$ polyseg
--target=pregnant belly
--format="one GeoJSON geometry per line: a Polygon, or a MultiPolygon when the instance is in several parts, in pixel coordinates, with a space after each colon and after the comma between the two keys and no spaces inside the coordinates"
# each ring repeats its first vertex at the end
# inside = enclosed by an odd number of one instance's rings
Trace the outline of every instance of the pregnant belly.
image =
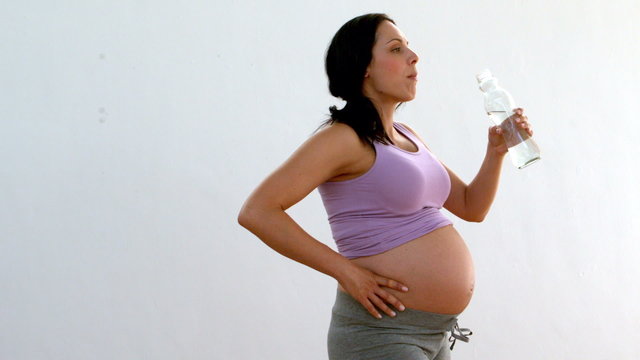
{"type": "MultiPolygon", "coordinates": [[[[409,288],[409,292],[403,292],[385,287],[383,288],[398,298],[406,307],[424,311],[448,314],[459,314],[466,308],[472,297],[475,279],[473,262],[469,251],[463,239],[452,225],[448,225],[380,254],[352,259],[351,261],[378,274],[401,282],[409,288]]],[[[339,284],[340,290],[344,290],[339,284]]]]}

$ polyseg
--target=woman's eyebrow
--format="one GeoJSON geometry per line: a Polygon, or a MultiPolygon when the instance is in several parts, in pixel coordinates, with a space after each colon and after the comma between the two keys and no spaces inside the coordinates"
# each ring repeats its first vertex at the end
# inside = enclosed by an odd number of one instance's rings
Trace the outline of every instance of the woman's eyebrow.
{"type": "MultiPolygon", "coordinates": [[[[394,38],[387,42],[387,44],[391,42],[392,41],[396,40],[402,42],[402,40],[398,38],[394,38]]],[[[407,43],[406,41],[407,45],[409,44],[408,40],[407,43]]]]}

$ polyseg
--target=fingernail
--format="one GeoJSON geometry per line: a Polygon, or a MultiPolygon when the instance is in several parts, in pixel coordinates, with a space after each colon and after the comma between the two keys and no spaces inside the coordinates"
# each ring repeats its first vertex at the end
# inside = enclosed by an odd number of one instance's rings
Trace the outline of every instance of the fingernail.
{"type": "Polygon", "coordinates": [[[402,289],[404,291],[408,291],[409,289],[405,286],[403,286],[402,289]]]}
{"type": "Polygon", "coordinates": [[[391,314],[392,317],[395,317],[396,315],[396,313],[392,311],[391,314]]]}
{"type": "Polygon", "coordinates": [[[404,305],[400,305],[400,310],[403,311],[405,310],[405,306],[404,305]]]}
{"type": "Polygon", "coordinates": [[[377,317],[379,319],[383,318],[382,317],[382,315],[378,314],[377,317]]]}

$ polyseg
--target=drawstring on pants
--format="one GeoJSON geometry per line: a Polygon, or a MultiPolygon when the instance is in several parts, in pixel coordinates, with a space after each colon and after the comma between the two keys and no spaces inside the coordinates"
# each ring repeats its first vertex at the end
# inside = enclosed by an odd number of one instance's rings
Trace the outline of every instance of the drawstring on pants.
{"type": "Polygon", "coordinates": [[[465,342],[469,342],[469,340],[468,336],[472,335],[473,333],[470,329],[466,328],[460,328],[457,322],[456,322],[454,326],[451,330],[451,335],[449,339],[450,343],[451,341],[452,343],[449,350],[453,350],[456,340],[460,340],[465,342]]]}

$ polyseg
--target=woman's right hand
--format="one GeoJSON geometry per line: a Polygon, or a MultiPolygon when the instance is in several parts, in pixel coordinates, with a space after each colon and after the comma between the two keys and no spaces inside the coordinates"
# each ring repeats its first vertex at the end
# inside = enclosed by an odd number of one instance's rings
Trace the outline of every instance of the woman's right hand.
{"type": "Polygon", "coordinates": [[[393,318],[396,314],[386,303],[391,304],[401,311],[405,310],[404,305],[394,296],[381,287],[386,287],[405,292],[409,290],[405,285],[397,281],[377,274],[367,269],[352,263],[353,267],[352,266],[344,277],[338,280],[343,289],[364,306],[374,317],[378,318],[382,317],[376,308],[377,307],[393,318]]]}

